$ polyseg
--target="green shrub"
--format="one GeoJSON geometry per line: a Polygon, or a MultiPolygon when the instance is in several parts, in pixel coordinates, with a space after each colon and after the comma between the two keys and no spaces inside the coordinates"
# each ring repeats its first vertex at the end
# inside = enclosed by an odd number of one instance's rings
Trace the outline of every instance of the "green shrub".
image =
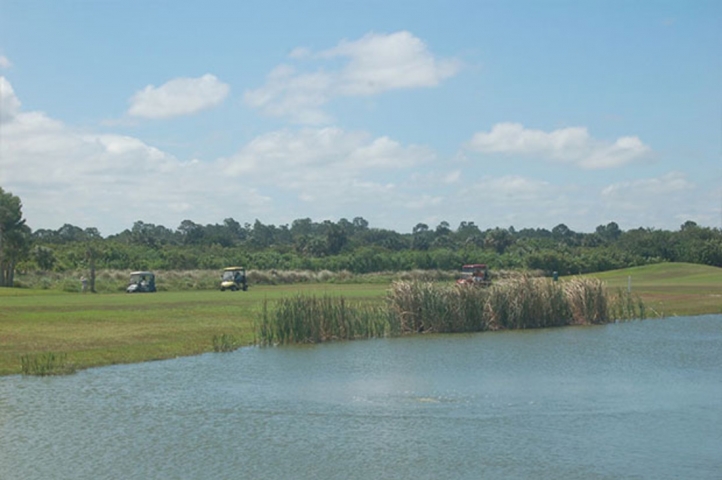
{"type": "Polygon", "coordinates": [[[59,354],[48,352],[39,354],[28,354],[20,357],[21,365],[21,370],[24,375],[44,376],[55,375],[63,375],[75,373],[75,366],[69,362],[66,354],[59,354]]]}
{"type": "Polygon", "coordinates": [[[214,352],[229,352],[238,349],[240,345],[236,338],[232,335],[223,333],[225,334],[216,335],[212,338],[213,348],[214,352]]]}

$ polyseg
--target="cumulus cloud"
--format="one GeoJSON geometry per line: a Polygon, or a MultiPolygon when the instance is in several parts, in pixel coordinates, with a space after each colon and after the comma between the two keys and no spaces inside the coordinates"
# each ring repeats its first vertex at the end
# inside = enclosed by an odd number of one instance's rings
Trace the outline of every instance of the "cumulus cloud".
{"type": "Polygon", "coordinates": [[[403,183],[413,168],[435,161],[435,153],[422,146],[404,145],[386,136],[375,137],[367,133],[330,128],[275,131],[259,136],[242,146],[236,155],[221,159],[182,160],[135,137],[76,129],[39,112],[23,112],[8,82],[4,80],[3,86],[8,106],[13,99],[12,116],[3,125],[0,147],[0,185],[22,198],[26,217],[33,228],[57,228],[65,222],[81,226],[95,226],[104,234],[115,233],[139,219],[172,227],[185,218],[198,222],[217,222],[241,211],[267,222],[279,217],[290,219],[311,216],[318,218],[383,211],[404,205],[419,196],[415,191],[407,192],[403,183]]]}
{"type": "Polygon", "coordinates": [[[297,48],[291,51],[289,57],[294,60],[312,59],[323,64],[316,71],[299,71],[291,65],[280,65],[270,72],[264,85],[258,89],[245,91],[244,102],[272,116],[287,117],[298,123],[313,124],[327,123],[330,119],[321,108],[332,99],[341,96],[369,96],[396,89],[431,87],[439,85],[442,81],[455,75],[460,69],[461,63],[454,59],[438,59],[428,49],[423,41],[406,31],[389,34],[370,33],[355,41],[342,41],[337,46],[315,54],[307,48],[297,48]],[[340,68],[332,68],[339,59],[345,64],[340,68]]]}
{"type": "Polygon", "coordinates": [[[6,122],[15,117],[20,109],[21,103],[15,94],[12,86],[8,80],[4,77],[0,76],[0,122],[6,122]]]}
{"type": "Polygon", "coordinates": [[[128,111],[129,115],[137,117],[156,119],[173,117],[193,114],[203,110],[217,106],[227,97],[230,87],[211,74],[207,74],[197,78],[177,78],[169,81],[159,87],[148,85],[142,90],[137,92],[130,100],[131,105],[128,111]]]}
{"type": "Polygon", "coordinates": [[[238,195],[238,182],[230,182],[214,168],[195,160],[183,161],[137,138],[121,135],[89,132],[71,127],[40,112],[23,112],[8,80],[0,77],[3,107],[2,141],[0,145],[0,184],[23,200],[25,216],[32,228],[57,228],[64,223],[98,227],[104,234],[115,233],[120,228],[128,228],[137,220],[166,224],[171,219],[191,218],[195,220],[224,218],[223,203],[260,213],[270,202],[270,198],[249,185],[238,195]]]}
{"type": "Polygon", "coordinates": [[[356,41],[342,41],[338,46],[320,53],[319,58],[345,58],[349,61],[340,73],[337,89],[340,94],[349,95],[373,95],[389,90],[405,88],[434,87],[444,80],[456,74],[461,66],[457,60],[436,59],[428,50],[424,42],[407,31],[402,31],[387,35],[371,33],[356,41]]]}
{"type": "Polygon", "coordinates": [[[259,136],[239,150],[237,155],[220,160],[220,170],[230,178],[250,179],[261,188],[273,189],[305,203],[303,207],[291,200],[289,214],[293,212],[298,216],[308,216],[310,211],[319,212],[322,217],[363,213],[368,210],[382,214],[389,209],[407,208],[409,202],[418,198],[417,191],[408,192],[408,178],[416,168],[433,163],[436,158],[435,153],[423,146],[404,145],[386,136],[374,137],[365,132],[349,131],[338,128],[327,127],[276,131],[259,136]]]}
{"type": "Polygon", "coordinates": [[[268,133],[258,137],[245,146],[234,156],[223,160],[224,171],[230,175],[274,173],[274,179],[280,176],[294,178],[325,177],[332,183],[361,170],[374,169],[394,169],[411,167],[432,160],[435,156],[429,149],[419,146],[404,146],[387,137],[371,138],[366,132],[349,132],[336,127],[327,127],[322,129],[283,130],[268,133]]]}
{"type": "MultiPolygon", "coordinates": [[[[279,130],[262,134],[240,146],[235,154],[219,159],[180,159],[136,137],[77,129],[38,111],[24,111],[8,80],[0,77],[3,99],[2,141],[0,145],[0,185],[23,199],[25,217],[32,228],[58,228],[64,223],[98,227],[103,234],[116,233],[138,220],[175,227],[184,219],[207,224],[235,215],[242,221],[258,218],[265,223],[289,222],[297,218],[334,219],[359,215],[367,217],[373,224],[407,232],[417,223],[473,221],[480,226],[552,227],[562,221],[574,229],[592,230],[596,225],[615,221],[624,226],[646,225],[674,229],[686,219],[708,219],[718,204],[682,173],[674,172],[656,177],[619,182],[603,187],[596,183],[599,175],[579,171],[575,179],[552,180],[509,174],[480,176],[469,162],[444,160],[428,147],[404,144],[388,136],[328,127],[279,130]]],[[[572,152],[594,144],[598,155],[610,155],[587,135],[563,135],[556,131],[541,136],[548,152],[572,152]]],[[[622,141],[606,143],[607,150],[630,149],[622,141]]],[[[527,151],[529,140],[523,148],[512,141],[506,150],[527,151]]]]}
{"type": "Polygon", "coordinates": [[[508,155],[537,156],[549,159],[573,164],[586,169],[598,169],[618,167],[644,159],[651,153],[651,148],[635,136],[620,137],[615,142],[610,142],[594,139],[584,127],[570,127],[547,132],[541,130],[529,129],[518,123],[498,123],[488,132],[477,132],[467,144],[469,150],[484,153],[495,153],[508,155]]]}
{"type": "Polygon", "coordinates": [[[0,55],[0,68],[9,68],[13,65],[12,64],[9,59],[5,56],[4,55],[0,55]]]}

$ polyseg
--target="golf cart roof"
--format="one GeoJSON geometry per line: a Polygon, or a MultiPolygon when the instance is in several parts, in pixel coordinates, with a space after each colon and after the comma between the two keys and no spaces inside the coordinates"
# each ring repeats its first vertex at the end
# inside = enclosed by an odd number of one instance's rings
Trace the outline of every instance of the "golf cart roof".
{"type": "Polygon", "coordinates": [[[236,266],[234,267],[227,267],[222,270],[227,271],[238,271],[245,270],[245,268],[244,267],[236,266]]]}
{"type": "Polygon", "coordinates": [[[143,276],[149,275],[154,276],[154,274],[153,272],[145,271],[133,271],[135,272],[131,272],[130,275],[134,275],[143,276]]]}
{"type": "Polygon", "coordinates": [[[466,264],[461,267],[464,269],[482,269],[487,268],[487,265],[485,264],[466,264]]]}

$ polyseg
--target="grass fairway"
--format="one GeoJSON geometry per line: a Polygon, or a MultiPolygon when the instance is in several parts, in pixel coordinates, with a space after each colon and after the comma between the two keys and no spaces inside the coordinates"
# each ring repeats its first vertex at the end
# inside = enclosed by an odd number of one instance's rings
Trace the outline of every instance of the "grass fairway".
{"type": "MultiPolygon", "coordinates": [[[[213,351],[213,337],[217,335],[232,335],[241,346],[254,342],[254,319],[265,299],[272,300],[297,294],[339,295],[356,300],[380,301],[386,296],[388,284],[297,284],[287,286],[252,286],[248,292],[193,291],[144,294],[81,294],[44,290],[0,289],[0,375],[21,373],[21,355],[46,353],[67,354],[67,360],[79,368],[162,359],[213,351]]],[[[698,265],[666,263],[589,275],[607,282],[608,287],[626,289],[631,276],[632,292],[638,294],[651,310],[650,315],[671,316],[722,313],[722,269],[698,265]]]]}
{"type": "Polygon", "coordinates": [[[595,274],[589,276],[605,281],[610,289],[615,288],[627,289],[629,283],[633,293],[639,295],[651,311],[649,316],[677,316],[722,313],[722,268],[683,263],[663,263],[595,274]]]}
{"type": "Polygon", "coordinates": [[[150,294],[79,294],[17,289],[0,289],[0,375],[21,373],[21,355],[51,352],[58,354],[67,354],[67,359],[80,369],[94,366],[137,362],[203,353],[213,351],[213,336],[222,334],[231,335],[242,345],[253,344],[253,319],[265,299],[271,300],[299,293],[323,295],[341,295],[350,299],[378,301],[385,296],[387,285],[369,284],[349,285],[311,284],[267,287],[254,286],[247,292],[194,291],[186,292],[161,292],[150,294]]]}

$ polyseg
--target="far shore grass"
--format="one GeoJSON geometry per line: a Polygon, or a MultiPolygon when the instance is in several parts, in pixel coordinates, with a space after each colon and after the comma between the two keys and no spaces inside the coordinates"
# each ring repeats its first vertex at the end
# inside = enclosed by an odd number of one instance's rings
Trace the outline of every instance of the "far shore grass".
{"type": "MultiPolygon", "coordinates": [[[[114,364],[139,362],[191,355],[214,351],[214,344],[223,335],[242,346],[254,344],[254,320],[265,302],[300,294],[311,295],[338,295],[349,299],[379,303],[386,297],[389,285],[377,283],[347,284],[305,283],[301,284],[266,286],[252,285],[248,292],[222,292],[215,290],[129,294],[120,293],[92,294],[69,293],[52,290],[0,289],[0,375],[21,374],[21,358],[50,353],[61,356],[78,369],[114,364]]],[[[607,282],[609,289],[627,289],[630,284],[633,293],[640,296],[650,309],[649,316],[680,316],[722,313],[722,269],[697,265],[668,263],[589,275],[607,282]]]]}
{"type": "Polygon", "coordinates": [[[722,313],[722,268],[683,263],[663,263],[589,275],[604,281],[609,289],[624,289],[631,288],[632,293],[638,295],[650,310],[649,317],[689,316],[722,313]]]}

